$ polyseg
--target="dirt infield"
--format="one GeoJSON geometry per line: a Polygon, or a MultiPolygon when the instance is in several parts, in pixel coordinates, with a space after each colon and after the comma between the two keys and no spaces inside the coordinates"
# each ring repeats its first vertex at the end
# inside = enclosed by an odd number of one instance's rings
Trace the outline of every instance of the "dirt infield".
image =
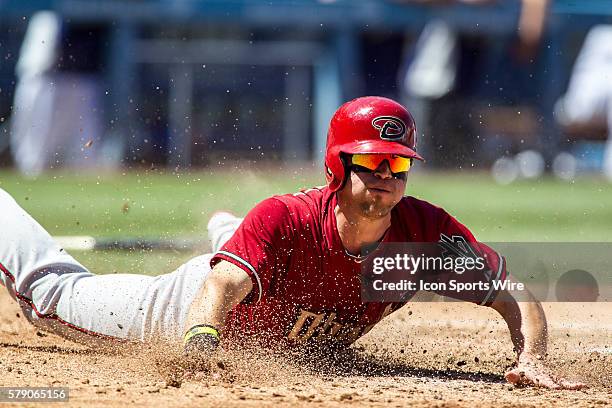
{"type": "Polygon", "coordinates": [[[36,330],[25,319],[16,305],[0,287],[0,376],[3,386],[41,386],[70,387],[70,406],[91,405],[117,407],[126,405],[157,406],[258,406],[263,405],[300,406],[407,406],[471,407],[478,406],[572,406],[596,407],[609,405],[612,398],[612,308],[610,303],[582,304],[545,304],[549,322],[551,362],[562,375],[586,381],[591,388],[581,391],[554,391],[531,388],[516,388],[506,383],[502,375],[515,359],[504,322],[491,310],[461,303],[413,303],[389,317],[356,344],[347,355],[322,359],[313,356],[310,364],[295,363],[290,359],[249,352],[232,353],[220,368],[204,380],[184,382],[179,388],[167,386],[155,364],[158,353],[145,348],[117,353],[101,353],[36,330]]]}

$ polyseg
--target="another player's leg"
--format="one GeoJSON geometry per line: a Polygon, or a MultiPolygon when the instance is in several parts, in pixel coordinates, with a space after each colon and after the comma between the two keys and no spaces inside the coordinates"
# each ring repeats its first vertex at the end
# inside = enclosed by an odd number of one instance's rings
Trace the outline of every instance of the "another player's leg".
{"type": "Polygon", "coordinates": [[[92,336],[104,339],[110,336],[115,339],[146,341],[158,340],[179,341],[185,333],[185,321],[189,307],[210,271],[210,255],[204,255],[192,259],[181,266],[174,272],[157,276],[151,276],[136,274],[119,274],[97,275],[78,280],[72,287],[66,289],[57,304],[57,314],[79,327],[87,328],[92,336]]]}
{"type": "Polygon", "coordinates": [[[88,270],[71,256],[65,252],[39,224],[19,206],[9,194],[0,188],[0,222],[3,232],[0,242],[0,281],[8,290],[11,296],[17,299],[22,304],[31,308],[32,315],[26,314],[30,318],[35,318],[39,315],[46,315],[53,312],[56,301],[57,290],[61,288],[63,283],[91,275],[88,270]]]}
{"type": "Polygon", "coordinates": [[[208,235],[211,242],[212,253],[217,252],[231,237],[239,226],[243,219],[239,218],[228,212],[220,211],[212,215],[207,225],[208,235]]]}
{"type": "Polygon", "coordinates": [[[95,340],[149,340],[159,338],[180,338],[184,330],[183,323],[187,310],[209,271],[209,256],[201,256],[193,259],[172,273],[156,277],[141,275],[94,275],[63,250],[42,227],[17,204],[7,193],[0,189],[0,224],[3,228],[3,236],[0,240],[0,282],[7,287],[9,294],[18,301],[26,317],[36,326],[74,340],[88,342],[95,340]]]}

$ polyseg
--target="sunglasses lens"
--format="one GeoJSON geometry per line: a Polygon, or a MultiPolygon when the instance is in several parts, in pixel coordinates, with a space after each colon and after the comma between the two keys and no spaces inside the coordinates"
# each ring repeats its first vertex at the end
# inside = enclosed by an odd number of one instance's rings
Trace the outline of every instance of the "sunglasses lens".
{"type": "Polygon", "coordinates": [[[352,164],[366,168],[373,171],[377,169],[384,160],[387,160],[392,173],[396,173],[407,172],[411,166],[411,159],[404,157],[387,154],[354,154],[352,157],[352,164]]]}
{"type": "Polygon", "coordinates": [[[370,170],[376,170],[382,161],[381,155],[371,154],[354,154],[352,157],[352,164],[364,167],[370,170]]]}
{"type": "Polygon", "coordinates": [[[389,160],[390,168],[392,173],[398,173],[405,172],[409,171],[409,170],[411,166],[411,159],[403,157],[395,156],[393,159],[389,160]]]}

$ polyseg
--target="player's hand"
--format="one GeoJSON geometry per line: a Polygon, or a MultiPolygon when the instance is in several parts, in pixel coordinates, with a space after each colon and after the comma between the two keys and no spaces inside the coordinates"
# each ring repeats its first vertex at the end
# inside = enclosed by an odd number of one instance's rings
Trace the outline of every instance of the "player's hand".
{"type": "Polygon", "coordinates": [[[219,345],[220,340],[218,331],[214,327],[206,325],[199,325],[191,328],[184,336],[182,352],[178,354],[157,362],[157,368],[167,384],[171,386],[180,387],[183,381],[192,379],[201,380],[207,377],[210,372],[213,365],[221,364],[215,360],[214,355],[219,345]]]}
{"type": "Polygon", "coordinates": [[[579,390],[587,387],[586,384],[579,382],[573,382],[552,374],[550,369],[542,362],[541,358],[524,352],[519,358],[518,366],[505,374],[506,380],[511,383],[517,385],[541,387],[551,389],[556,389],[579,390]]]}
{"type": "Polygon", "coordinates": [[[182,365],[186,372],[186,376],[196,376],[205,374],[210,372],[212,357],[219,345],[220,339],[218,330],[212,326],[208,325],[199,325],[191,328],[184,336],[184,345],[182,357],[182,365]]]}

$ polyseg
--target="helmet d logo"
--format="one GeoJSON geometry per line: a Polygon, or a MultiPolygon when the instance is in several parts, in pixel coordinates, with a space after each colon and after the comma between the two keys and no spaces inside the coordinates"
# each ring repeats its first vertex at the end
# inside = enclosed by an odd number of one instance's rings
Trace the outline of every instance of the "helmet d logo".
{"type": "Polygon", "coordinates": [[[390,116],[381,116],[372,120],[372,126],[378,130],[379,130],[381,139],[386,140],[390,140],[395,141],[403,138],[406,132],[406,126],[404,122],[400,119],[396,117],[390,116]]]}

